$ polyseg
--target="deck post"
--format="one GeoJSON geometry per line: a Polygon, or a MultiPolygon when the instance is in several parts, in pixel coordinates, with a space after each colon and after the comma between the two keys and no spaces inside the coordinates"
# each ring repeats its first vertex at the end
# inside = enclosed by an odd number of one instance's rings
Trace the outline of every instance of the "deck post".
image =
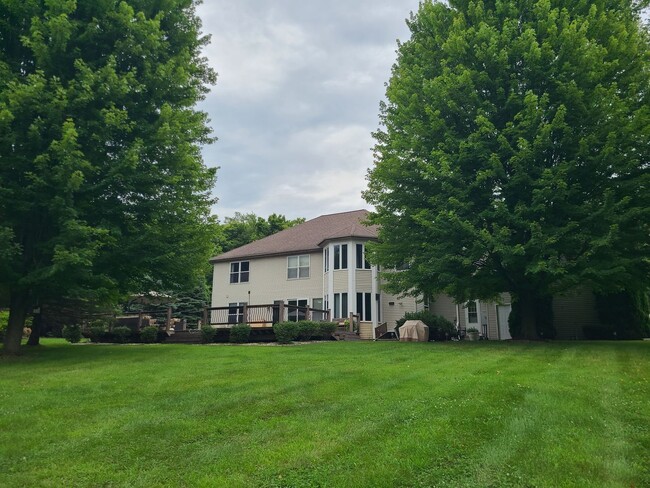
{"type": "Polygon", "coordinates": [[[170,307],[167,308],[166,326],[166,330],[169,331],[171,327],[172,319],[172,308],[170,307]]]}
{"type": "Polygon", "coordinates": [[[139,312],[138,313],[138,321],[137,330],[140,331],[142,326],[143,314],[141,311],[139,312]]]}
{"type": "Polygon", "coordinates": [[[199,329],[200,329],[203,327],[207,327],[208,325],[208,307],[204,307],[203,314],[203,320],[199,329]]]}
{"type": "Polygon", "coordinates": [[[242,307],[242,322],[240,323],[248,324],[248,305],[246,304],[245,303],[242,307]]]}

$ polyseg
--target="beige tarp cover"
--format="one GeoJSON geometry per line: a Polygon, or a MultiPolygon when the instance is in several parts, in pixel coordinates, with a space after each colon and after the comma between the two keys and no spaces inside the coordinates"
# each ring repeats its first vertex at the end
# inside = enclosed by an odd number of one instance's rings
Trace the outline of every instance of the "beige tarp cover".
{"type": "Polygon", "coordinates": [[[407,320],[399,329],[399,333],[400,341],[409,342],[427,342],[429,338],[429,328],[420,320],[407,320]]]}

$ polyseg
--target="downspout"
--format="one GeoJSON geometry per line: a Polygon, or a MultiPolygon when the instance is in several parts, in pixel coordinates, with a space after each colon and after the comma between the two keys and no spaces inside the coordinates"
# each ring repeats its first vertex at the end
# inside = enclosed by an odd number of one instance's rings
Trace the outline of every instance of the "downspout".
{"type": "Polygon", "coordinates": [[[372,321],[373,326],[372,329],[372,336],[373,340],[376,340],[376,328],[378,325],[378,303],[377,299],[378,289],[378,274],[376,265],[371,265],[371,291],[372,295],[371,299],[372,321]]]}

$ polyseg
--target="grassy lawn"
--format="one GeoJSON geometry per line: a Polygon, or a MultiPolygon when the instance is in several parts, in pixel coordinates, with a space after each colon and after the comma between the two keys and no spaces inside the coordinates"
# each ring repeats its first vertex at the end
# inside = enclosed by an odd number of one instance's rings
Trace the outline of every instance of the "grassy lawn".
{"type": "Polygon", "coordinates": [[[650,342],[521,344],[517,343],[319,343],[293,346],[73,345],[47,339],[44,346],[15,359],[0,358],[0,487],[91,486],[358,487],[435,486],[448,487],[650,487],[650,342]]]}

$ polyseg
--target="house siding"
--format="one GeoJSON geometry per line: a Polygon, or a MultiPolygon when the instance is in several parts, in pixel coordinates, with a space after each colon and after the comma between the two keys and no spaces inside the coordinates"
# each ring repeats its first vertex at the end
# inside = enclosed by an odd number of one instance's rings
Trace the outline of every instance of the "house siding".
{"type": "Polygon", "coordinates": [[[415,297],[408,296],[399,298],[395,295],[384,293],[382,293],[380,298],[382,310],[381,318],[381,322],[386,322],[389,331],[394,329],[396,325],[396,321],[404,317],[407,312],[419,311],[422,307],[417,301],[415,297]],[[389,305],[392,301],[395,305],[389,305]]]}
{"type": "Polygon", "coordinates": [[[372,272],[369,270],[356,270],[356,290],[360,292],[370,292],[372,287],[372,272]]]}
{"type": "Polygon", "coordinates": [[[287,257],[284,256],[250,259],[250,278],[248,283],[231,284],[229,281],[230,277],[230,262],[220,262],[214,264],[212,299],[212,307],[225,306],[233,302],[249,302],[249,296],[251,305],[270,304],[277,300],[297,299],[306,298],[311,306],[312,298],[319,298],[323,297],[322,253],[310,253],[310,279],[287,279],[287,257]]]}
{"type": "Polygon", "coordinates": [[[333,292],[337,293],[342,292],[348,292],[348,269],[344,270],[335,270],[333,273],[333,292]]]}

